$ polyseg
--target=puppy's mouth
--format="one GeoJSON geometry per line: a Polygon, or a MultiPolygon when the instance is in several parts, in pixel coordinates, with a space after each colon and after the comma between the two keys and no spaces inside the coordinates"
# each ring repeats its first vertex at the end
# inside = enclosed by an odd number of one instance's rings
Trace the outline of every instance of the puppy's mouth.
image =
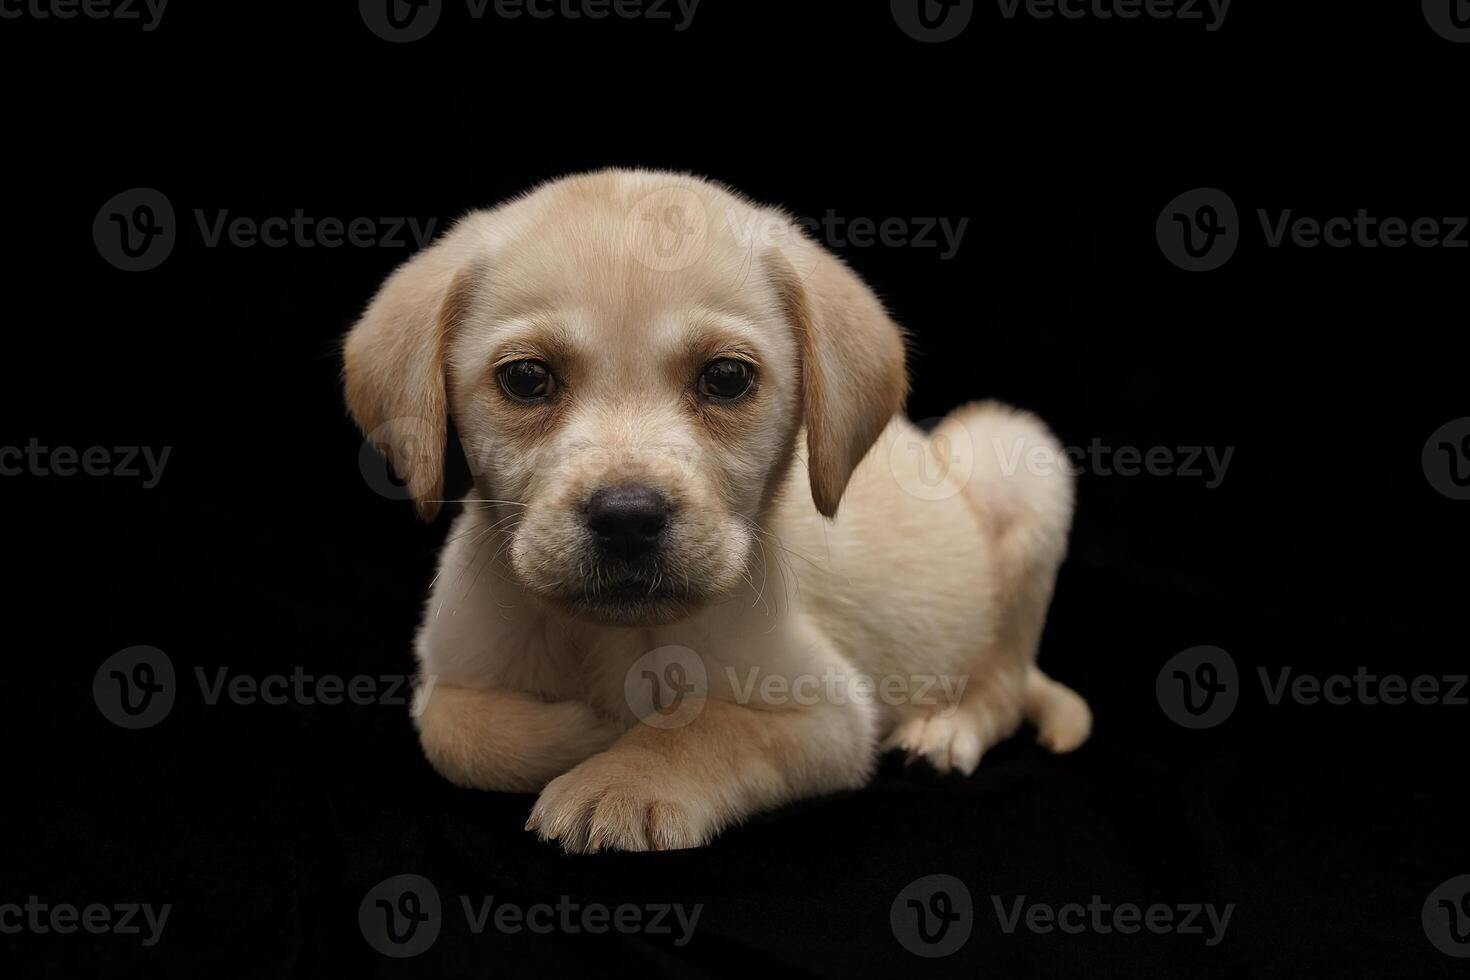
{"type": "Polygon", "coordinates": [[[602,622],[629,625],[655,625],[671,622],[681,618],[699,604],[700,598],[686,586],[682,579],[676,581],[664,572],[654,571],[624,572],[596,569],[576,587],[561,594],[559,598],[575,615],[602,622]]]}

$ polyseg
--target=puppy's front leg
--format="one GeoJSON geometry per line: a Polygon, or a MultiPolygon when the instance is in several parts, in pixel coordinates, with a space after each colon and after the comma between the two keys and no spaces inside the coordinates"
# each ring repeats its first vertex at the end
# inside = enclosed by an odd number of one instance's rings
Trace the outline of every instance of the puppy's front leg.
{"type": "Polygon", "coordinates": [[[610,748],[549,783],[538,800],[526,825],[543,839],[559,841],[569,852],[590,852],[606,849],[641,851],[687,848],[707,844],[719,831],[751,815],[799,798],[860,786],[869,778],[873,766],[876,711],[870,702],[826,699],[814,704],[753,707],[712,698],[687,706],[699,709],[696,717],[684,727],[666,728],[637,724],[610,748]]]}
{"type": "Polygon", "coordinates": [[[439,683],[425,689],[425,700],[419,704],[417,722],[424,751],[437,772],[464,788],[514,792],[536,792],[554,779],[615,742],[623,728],[604,719],[583,703],[572,701],[547,702],[517,691],[468,688],[439,683]]]}

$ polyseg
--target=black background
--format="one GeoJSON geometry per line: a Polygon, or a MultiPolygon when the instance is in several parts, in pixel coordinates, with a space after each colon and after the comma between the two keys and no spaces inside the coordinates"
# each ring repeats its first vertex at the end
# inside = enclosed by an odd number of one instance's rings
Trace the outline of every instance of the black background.
{"type": "Polygon", "coordinates": [[[0,445],[173,447],[162,481],[27,475],[0,479],[12,635],[4,662],[6,807],[0,901],[173,903],[158,945],[119,935],[0,935],[16,976],[341,976],[807,972],[819,975],[1298,975],[1446,975],[1462,966],[1430,945],[1419,918],[1431,889],[1470,870],[1463,706],[1268,705],[1256,669],[1446,675],[1465,671],[1465,554],[1470,506],[1434,491],[1419,462],[1429,434],[1467,409],[1463,287],[1470,249],[1268,248],[1255,212],[1415,218],[1466,215],[1463,91],[1470,51],[1431,32],[1419,7],[1236,3],[1217,32],[1198,21],[1007,19],[985,2],[959,39],[924,45],[899,30],[886,4],[705,0],[685,32],[664,21],[472,20],[453,2],[428,39],[391,45],[368,32],[354,4],[174,3],[153,32],[122,21],[0,19],[6,121],[5,329],[0,445]],[[341,405],[336,345],[377,285],[411,248],[205,247],[193,215],[452,218],[547,178],[608,164],[666,167],[707,174],[800,215],[970,219],[954,259],[918,247],[838,247],[914,334],[912,417],[926,419],[981,396],[1038,410],[1069,445],[1235,448],[1225,480],[1083,474],[1073,543],[1043,643],[1042,665],[1089,698],[1098,722],[1093,740],[1074,756],[1051,758],[1024,735],[994,750],[970,780],[941,780],[890,761],[869,789],[756,820],[701,851],[570,858],[521,831],[531,798],[456,791],[423,761],[403,706],[206,704],[193,673],[387,675],[412,671],[409,643],[444,529],[373,493],[357,467],[360,439],[341,405]],[[455,897],[490,895],[507,902],[703,902],[696,938],[468,933],[455,897]],[[1003,933],[990,896],[1045,902],[1236,903],[1226,937],[1003,933]],[[425,874],[445,898],[448,919],[434,948],[410,961],[381,958],[358,932],[358,902],[383,877],[425,874]],[[92,702],[92,675],[109,654],[140,643],[166,650],[181,678],[173,713],[142,732],[114,728],[92,702]],[[1166,659],[1200,643],[1224,647],[1241,667],[1240,707],[1218,728],[1189,732],[1164,717],[1153,684],[1166,659]],[[1154,221],[1173,196],[1197,186],[1224,189],[1240,209],[1242,244],[1222,269],[1189,274],[1161,255],[1154,221]],[[975,931],[961,952],[934,961],[910,955],[889,930],[890,903],[916,877],[956,875],[974,896],[975,931]],[[92,239],[93,218],[114,193],[157,187],[178,213],[178,244],[158,269],[130,274],[107,264],[92,239]]]}

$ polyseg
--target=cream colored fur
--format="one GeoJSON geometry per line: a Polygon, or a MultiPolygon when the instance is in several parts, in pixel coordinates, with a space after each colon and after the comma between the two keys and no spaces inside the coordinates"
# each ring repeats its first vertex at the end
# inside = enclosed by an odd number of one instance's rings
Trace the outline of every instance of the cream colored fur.
{"type": "Polygon", "coordinates": [[[882,747],[898,747],[944,771],[972,772],[986,750],[1030,720],[1047,748],[1069,752],[1088,738],[1091,716],[1083,700],[1036,668],[1037,645],[1072,517],[1072,483],[1054,439],[1034,416],[990,403],[962,408],[926,435],[899,415],[906,390],[902,336],[871,292],[848,267],[801,234],[787,217],[693,176],[641,171],[605,171],[556,181],[491,211],[475,213],[392,275],[345,342],[347,397],[356,419],[390,456],[426,516],[438,509],[446,416],[453,416],[477,483],[450,531],[416,646],[425,682],[417,713],[424,750],[435,768],[461,787],[538,793],[527,827],[573,851],[696,847],[743,818],[793,800],[864,784],[882,747]],[[579,508],[596,488],[630,480],[658,487],[677,507],[650,600],[628,604],[605,599],[579,508]],[[706,681],[680,698],[680,725],[638,713],[628,695],[651,662],[658,678],[670,657],[696,660],[706,681]],[[757,388],[738,404],[711,406],[690,392],[703,363],[733,351],[757,364],[757,388]],[[551,362],[560,380],[557,396],[533,407],[513,402],[496,385],[497,366],[525,356],[551,362]]]}

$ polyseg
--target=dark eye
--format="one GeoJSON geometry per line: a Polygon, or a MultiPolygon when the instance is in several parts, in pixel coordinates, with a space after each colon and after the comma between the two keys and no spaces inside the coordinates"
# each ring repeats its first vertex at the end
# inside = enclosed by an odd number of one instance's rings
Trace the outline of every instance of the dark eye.
{"type": "Polygon", "coordinates": [[[537,360],[518,360],[503,366],[498,373],[499,381],[505,393],[516,400],[531,401],[543,399],[552,394],[556,387],[554,378],[547,364],[537,360]]]}
{"type": "Polygon", "coordinates": [[[731,358],[723,358],[712,361],[706,365],[698,381],[698,389],[701,395],[717,401],[728,401],[740,398],[750,390],[755,379],[755,372],[753,366],[744,361],[731,358]]]}

